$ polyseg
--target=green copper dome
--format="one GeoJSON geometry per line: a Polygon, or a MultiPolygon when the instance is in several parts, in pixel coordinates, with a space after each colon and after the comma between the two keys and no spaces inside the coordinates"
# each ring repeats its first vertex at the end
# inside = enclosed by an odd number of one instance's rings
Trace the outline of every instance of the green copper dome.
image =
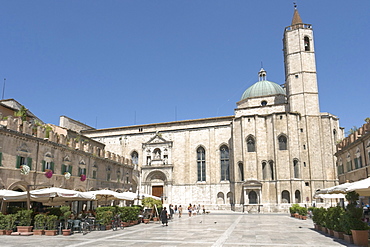
{"type": "Polygon", "coordinates": [[[285,91],[281,86],[276,83],[269,81],[266,80],[266,72],[262,67],[261,69],[258,74],[259,74],[259,78],[260,80],[248,88],[243,94],[241,98],[241,100],[243,100],[247,98],[264,96],[275,95],[279,94],[286,95],[285,91]]]}
{"type": "Polygon", "coordinates": [[[281,94],[286,95],[285,91],[281,86],[276,83],[270,81],[264,80],[256,83],[249,87],[243,94],[241,98],[241,100],[252,97],[266,96],[271,95],[281,94]]]}

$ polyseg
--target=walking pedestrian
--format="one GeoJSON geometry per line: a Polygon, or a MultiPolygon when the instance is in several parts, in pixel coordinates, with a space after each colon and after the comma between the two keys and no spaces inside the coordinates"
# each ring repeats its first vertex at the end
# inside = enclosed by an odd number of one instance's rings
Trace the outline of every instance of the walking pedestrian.
{"type": "Polygon", "coordinates": [[[180,204],[178,208],[179,218],[181,218],[182,214],[182,207],[180,204]]]}
{"type": "Polygon", "coordinates": [[[191,217],[192,211],[192,206],[193,205],[189,204],[188,209],[189,217],[191,217]]]}
{"type": "Polygon", "coordinates": [[[160,214],[160,218],[162,222],[163,227],[164,226],[168,226],[168,214],[166,208],[167,207],[164,207],[161,212],[160,214]]]}

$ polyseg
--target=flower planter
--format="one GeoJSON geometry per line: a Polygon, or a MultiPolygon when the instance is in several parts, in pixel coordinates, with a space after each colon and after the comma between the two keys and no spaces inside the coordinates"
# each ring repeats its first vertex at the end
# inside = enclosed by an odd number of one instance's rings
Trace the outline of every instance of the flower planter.
{"type": "Polygon", "coordinates": [[[159,221],[159,217],[153,217],[153,221],[159,221]]]}
{"type": "Polygon", "coordinates": [[[63,236],[67,236],[71,235],[71,229],[63,229],[62,232],[63,236]]]}
{"type": "Polygon", "coordinates": [[[307,220],[307,216],[301,216],[302,221],[303,220],[307,220]]]}
{"type": "Polygon", "coordinates": [[[345,241],[351,244],[353,244],[353,236],[352,235],[344,234],[343,233],[344,239],[345,241]]]}
{"type": "Polygon", "coordinates": [[[5,230],[5,235],[12,235],[10,234],[14,231],[10,230],[5,230]]]}
{"type": "Polygon", "coordinates": [[[334,231],[332,229],[328,229],[328,231],[329,235],[334,236],[334,231]]]}
{"type": "Polygon", "coordinates": [[[343,232],[334,231],[334,237],[340,239],[344,239],[343,233],[344,234],[343,232]]]}
{"type": "Polygon", "coordinates": [[[45,231],[44,230],[36,229],[34,231],[33,229],[33,234],[36,235],[44,235],[45,233],[45,231]]]}
{"type": "Polygon", "coordinates": [[[106,225],[105,228],[106,226],[106,230],[111,230],[112,229],[112,225],[106,225]]]}
{"type": "Polygon", "coordinates": [[[123,227],[128,227],[129,225],[129,223],[127,222],[122,222],[121,225],[122,223],[123,227]]]}
{"type": "Polygon", "coordinates": [[[150,220],[151,219],[145,219],[142,221],[146,224],[148,224],[150,220]]]}
{"type": "Polygon", "coordinates": [[[57,230],[45,230],[45,235],[48,236],[55,236],[57,232],[57,230]]]}
{"type": "Polygon", "coordinates": [[[32,230],[33,226],[17,226],[17,232],[32,232],[32,230]]]}
{"type": "Polygon", "coordinates": [[[351,230],[353,238],[353,240],[354,244],[359,246],[363,246],[367,247],[368,245],[368,230],[351,230]]]}
{"type": "Polygon", "coordinates": [[[0,230],[0,235],[5,235],[5,230],[0,230]]]}

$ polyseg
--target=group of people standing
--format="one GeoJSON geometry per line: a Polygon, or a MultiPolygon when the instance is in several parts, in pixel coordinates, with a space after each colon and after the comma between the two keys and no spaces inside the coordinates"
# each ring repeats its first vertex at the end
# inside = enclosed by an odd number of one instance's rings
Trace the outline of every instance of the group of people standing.
{"type": "MultiPolygon", "coordinates": [[[[193,213],[194,216],[196,214],[200,214],[201,207],[199,203],[197,206],[194,204],[195,205],[189,204],[188,209],[188,213],[190,218],[191,217],[193,213]]],[[[203,204],[202,209],[202,214],[205,214],[206,212],[205,207],[203,204]]]]}
{"type": "MultiPolygon", "coordinates": [[[[166,207],[163,207],[163,208],[160,214],[160,218],[163,226],[168,226],[168,221],[169,219],[173,219],[173,215],[178,213],[178,217],[181,218],[183,209],[181,205],[177,206],[178,205],[173,206],[171,203],[169,206],[169,210],[168,212],[166,207]]],[[[200,214],[201,207],[200,204],[198,206],[190,204],[189,203],[188,209],[187,207],[189,216],[190,218],[192,215],[193,214],[200,214]]],[[[202,213],[204,214],[206,213],[204,205],[202,207],[202,213]]]]}

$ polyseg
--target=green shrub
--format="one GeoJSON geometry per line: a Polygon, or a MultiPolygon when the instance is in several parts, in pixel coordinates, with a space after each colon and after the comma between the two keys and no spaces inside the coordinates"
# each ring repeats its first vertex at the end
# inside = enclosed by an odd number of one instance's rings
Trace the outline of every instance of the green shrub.
{"type": "Polygon", "coordinates": [[[15,222],[17,218],[17,215],[15,214],[7,214],[9,215],[5,215],[5,219],[7,223],[5,229],[6,230],[13,230],[15,227],[15,222]]]}
{"type": "Polygon", "coordinates": [[[1,230],[5,230],[7,223],[5,216],[5,215],[0,212],[0,228],[1,230]]]}
{"type": "Polygon", "coordinates": [[[101,211],[97,212],[97,217],[96,217],[98,222],[100,222],[100,224],[105,225],[110,225],[111,223],[112,218],[113,220],[113,212],[111,211],[103,210],[99,210],[101,211]]]}
{"type": "Polygon", "coordinates": [[[346,198],[349,202],[348,206],[347,204],[347,209],[345,213],[347,215],[346,219],[349,227],[353,230],[368,230],[369,228],[366,222],[361,221],[363,211],[362,208],[357,208],[357,201],[359,198],[359,194],[354,191],[352,192],[347,193],[346,198]]]}
{"type": "Polygon", "coordinates": [[[17,215],[17,219],[19,222],[19,226],[31,226],[32,218],[33,211],[31,210],[20,210],[22,211],[18,211],[16,215],[17,215]]]}
{"type": "Polygon", "coordinates": [[[321,207],[322,208],[315,208],[313,211],[313,218],[312,218],[315,224],[322,226],[326,227],[325,226],[325,221],[326,209],[321,207]]]}
{"type": "Polygon", "coordinates": [[[289,209],[289,210],[291,214],[298,213],[300,207],[299,204],[293,204],[289,209]]]}
{"type": "Polygon", "coordinates": [[[36,216],[35,214],[34,221],[34,229],[40,230],[44,230],[45,228],[45,227],[47,216],[43,214],[37,214],[36,216]]]}
{"type": "Polygon", "coordinates": [[[307,212],[308,212],[306,207],[298,207],[298,214],[302,216],[307,216],[307,212]]]}
{"type": "Polygon", "coordinates": [[[47,215],[46,220],[46,224],[47,230],[55,230],[56,228],[56,224],[58,217],[59,216],[53,215],[47,215]]]}

